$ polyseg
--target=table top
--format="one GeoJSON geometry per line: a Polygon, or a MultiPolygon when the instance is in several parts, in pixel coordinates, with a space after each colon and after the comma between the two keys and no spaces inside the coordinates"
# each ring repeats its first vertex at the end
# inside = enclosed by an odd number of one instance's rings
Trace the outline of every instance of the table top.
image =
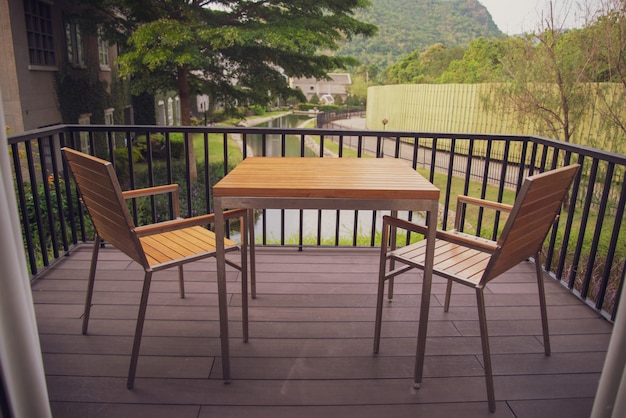
{"type": "Polygon", "coordinates": [[[243,161],[214,186],[213,193],[215,197],[243,196],[251,197],[357,199],[405,199],[438,200],[440,191],[410,166],[405,160],[390,158],[313,158],[287,157],[249,157],[243,161]]]}

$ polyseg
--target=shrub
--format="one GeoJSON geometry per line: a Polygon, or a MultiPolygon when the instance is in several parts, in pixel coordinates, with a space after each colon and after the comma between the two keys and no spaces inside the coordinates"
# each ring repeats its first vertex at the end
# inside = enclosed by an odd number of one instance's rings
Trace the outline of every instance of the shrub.
{"type": "MultiPolygon", "coordinates": [[[[116,148],[114,151],[115,164],[115,168],[118,179],[120,184],[124,185],[129,181],[130,177],[129,161],[128,156],[128,152],[127,148],[116,148]]],[[[136,163],[142,160],[142,155],[139,149],[133,146],[132,149],[132,153],[133,163],[136,163]]]]}
{"type": "MultiPolygon", "coordinates": [[[[159,133],[150,134],[150,138],[152,154],[152,159],[167,159],[167,142],[165,136],[159,133]]],[[[169,134],[170,144],[170,150],[172,159],[181,159],[184,155],[184,134],[179,132],[174,132],[169,134]]],[[[144,159],[148,159],[147,135],[138,135],[135,140],[135,145],[140,152],[144,159]]]]}

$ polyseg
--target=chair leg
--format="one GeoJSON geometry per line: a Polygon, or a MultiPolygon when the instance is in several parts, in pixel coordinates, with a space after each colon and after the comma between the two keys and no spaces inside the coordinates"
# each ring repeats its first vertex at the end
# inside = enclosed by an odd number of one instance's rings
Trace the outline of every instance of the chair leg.
{"type": "Polygon", "coordinates": [[[94,238],[94,245],[92,251],[92,258],[91,262],[86,296],[84,310],[83,314],[82,329],[82,333],[83,335],[87,334],[91,308],[96,269],[99,250],[102,241],[99,235],[97,233],[94,238]]]}
{"type": "Polygon", "coordinates": [[[544,351],[546,356],[550,356],[551,352],[547,312],[543,274],[541,267],[540,258],[539,253],[535,257],[535,264],[537,279],[539,297],[539,301],[541,314],[542,325],[544,345],[544,351]]]}
{"type": "Polygon", "coordinates": [[[453,282],[452,280],[448,280],[446,289],[446,293],[444,305],[444,312],[448,312],[449,311],[451,295],[452,286],[453,282]]]}
{"type": "Polygon", "coordinates": [[[375,325],[373,352],[378,353],[380,344],[382,320],[382,315],[384,296],[386,266],[387,262],[386,258],[388,234],[389,229],[388,225],[383,225],[379,266],[379,274],[377,298],[375,325]]]}
{"type": "Polygon", "coordinates": [[[496,408],[494,386],[490,350],[488,338],[488,334],[486,317],[486,313],[483,290],[482,288],[477,288],[476,291],[481,339],[484,366],[488,400],[489,411],[494,413],[496,408]]]}
{"type": "Polygon", "coordinates": [[[185,298],[185,294],[184,277],[183,266],[182,264],[178,266],[179,272],[179,284],[180,296],[181,298],[185,298]]]}
{"type": "Polygon", "coordinates": [[[152,273],[151,271],[146,271],[145,274],[143,287],[139,309],[132,351],[128,377],[127,382],[127,388],[132,389],[133,388],[141,342],[145,317],[147,306],[152,273]]]}

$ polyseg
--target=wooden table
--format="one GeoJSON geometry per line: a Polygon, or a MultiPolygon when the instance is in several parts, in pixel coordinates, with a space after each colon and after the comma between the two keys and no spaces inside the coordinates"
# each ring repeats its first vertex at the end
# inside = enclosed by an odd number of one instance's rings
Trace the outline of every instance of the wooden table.
{"type": "MultiPolygon", "coordinates": [[[[264,209],[295,209],[402,210],[425,211],[432,214],[436,220],[438,208],[439,190],[413,169],[406,161],[398,159],[333,158],[250,157],[246,159],[213,187],[217,256],[217,272],[223,377],[228,382],[230,378],[230,369],[227,298],[223,241],[224,233],[223,210],[231,208],[264,209]]],[[[428,319],[432,277],[432,263],[427,262],[424,270],[416,358],[416,382],[421,381],[428,319]]],[[[433,260],[436,222],[430,222],[427,237],[427,260],[433,260]]],[[[254,260],[250,261],[252,276],[254,272],[254,260]]],[[[254,257],[252,239],[250,257],[254,257]]],[[[249,231],[255,227],[250,225],[249,231]]]]}

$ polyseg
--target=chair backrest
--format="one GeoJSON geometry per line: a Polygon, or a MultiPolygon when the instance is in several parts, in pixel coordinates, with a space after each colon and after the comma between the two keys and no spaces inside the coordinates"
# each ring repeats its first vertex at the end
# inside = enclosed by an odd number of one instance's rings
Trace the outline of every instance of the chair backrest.
{"type": "Polygon", "coordinates": [[[109,162],[66,147],[62,150],[76,183],[81,197],[98,235],[144,267],[148,265],[147,261],[139,240],[134,231],[134,225],[120,187],[113,165],[109,162]]]}
{"type": "Polygon", "coordinates": [[[494,278],[530,257],[536,256],[540,249],[549,231],[560,211],[562,203],[573,180],[579,168],[579,164],[575,164],[528,177],[524,182],[516,198],[515,203],[498,241],[496,250],[489,263],[481,281],[483,285],[494,278]]]}

